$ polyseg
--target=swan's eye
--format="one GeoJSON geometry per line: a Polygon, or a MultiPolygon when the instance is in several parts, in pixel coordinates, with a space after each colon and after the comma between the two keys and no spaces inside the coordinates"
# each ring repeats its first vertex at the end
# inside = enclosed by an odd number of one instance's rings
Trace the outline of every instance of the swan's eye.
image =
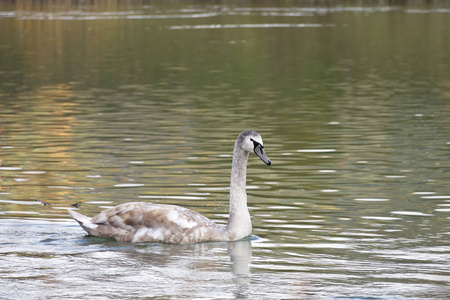
{"type": "Polygon", "coordinates": [[[259,147],[264,148],[262,145],[251,138],[249,139],[253,142],[254,146],[254,149],[256,149],[256,147],[261,146],[259,147]]]}

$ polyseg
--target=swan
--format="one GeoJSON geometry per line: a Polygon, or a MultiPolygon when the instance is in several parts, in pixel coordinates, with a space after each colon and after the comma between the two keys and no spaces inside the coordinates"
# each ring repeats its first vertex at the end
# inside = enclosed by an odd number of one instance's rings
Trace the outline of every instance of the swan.
{"type": "Polygon", "coordinates": [[[189,244],[213,241],[235,241],[251,235],[252,229],[251,219],[247,206],[246,183],[246,172],[249,153],[254,152],[266,165],[272,165],[265,152],[261,136],[253,130],[248,130],[240,133],[235,143],[232,162],[230,189],[229,219],[226,227],[218,224],[197,212],[180,206],[142,202],[135,202],[125,203],[106,210],[91,218],[81,214],[72,209],[68,210],[69,214],[74,218],[87,233],[93,236],[113,238],[122,242],[158,242],[174,244],[189,244]]]}

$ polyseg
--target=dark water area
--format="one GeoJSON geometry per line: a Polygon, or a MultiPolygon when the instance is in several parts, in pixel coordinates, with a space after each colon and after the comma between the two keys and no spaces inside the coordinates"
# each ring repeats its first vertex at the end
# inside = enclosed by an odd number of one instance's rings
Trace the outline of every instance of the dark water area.
{"type": "Polygon", "coordinates": [[[6,1],[0,4],[0,299],[140,299],[446,299],[450,293],[450,189],[450,5],[436,1],[363,2],[359,1],[309,2],[304,1],[224,2],[187,1],[131,2],[6,1]],[[91,216],[118,204],[134,201],[176,204],[193,209],[224,225],[228,217],[228,194],[233,144],[239,132],[252,128],[260,133],[273,166],[266,167],[255,156],[249,158],[247,191],[254,236],[242,242],[189,245],[134,244],[90,237],[66,213],[75,203],[79,212],[91,216]]]}

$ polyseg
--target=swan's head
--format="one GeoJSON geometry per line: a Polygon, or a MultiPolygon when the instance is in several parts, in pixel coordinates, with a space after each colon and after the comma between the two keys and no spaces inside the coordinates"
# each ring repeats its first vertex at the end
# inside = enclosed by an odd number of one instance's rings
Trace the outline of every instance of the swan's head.
{"type": "Polygon", "coordinates": [[[256,132],[252,130],[248,130],[241,133],[237,139],[238,143],[243,150],[250,153],[251,152],[255,153],[265,164],[270,165],[271,165],[271,161],[270,160],[267,156],[265,152],[262,139],[260,135],[256,132]]]}

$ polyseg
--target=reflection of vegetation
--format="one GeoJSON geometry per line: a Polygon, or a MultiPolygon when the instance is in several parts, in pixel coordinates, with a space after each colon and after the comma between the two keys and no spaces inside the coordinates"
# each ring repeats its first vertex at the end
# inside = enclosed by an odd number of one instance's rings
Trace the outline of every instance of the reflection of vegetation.
{"type": "MultiPolygon", "coordinates": [[[[221,7],[181,1],[163,1],[155,6],[146,6],[146,2],[122,1],[78,2],[12,1],[0,3],[0,10],[14,12],[10,17],[0,17],[0,144],[15,148],[0,148],[0,163],[4,166],[19,166],[23,170],[1,173],[2,191],[15,192],[9,197],[19,200],[36,199],[65,207],[80,200],[121,203],[142,195],[161,196],[170,188],[171,193],[199,193],[196,182],[216,187],[226,186],[229,179],[227,156],[236,133],[243,129],[254,128],[267,133],[268,150],[285,173],[269,179],[289,187],[281,192],[274,188],[269,194],[288,205],[292,199],[322,197],[325,201],[310,210],[332,210],[327,200],[333,196],[316,195],[322,189],[337,189],[347,201],[358,192],[350,186],[352,181],[365,185],[365,193],[378,193],[378,183],[386,181],[392,169],[405,170],[404,165],[418,165],[425,174],[429,163],[439,169],[444,150],[430,146],[429,136],[443,143],[448,127],[448,101],[450,86],[448,13],[436,12],[439,3],[383,7],[389,3],[355,8],[346,2],[338,8],[325,1],[311,8],[289,7],[287,15],[284,2],[270,2],[276,7],[268,11],[251,1],[221,7]],[[291,24],[317,24],[317,27],[269,28],[256,27],[193,29],[196,25],[239,24],[291,24]],[[297,149],[331,148],[338,150],[328,157],[297,155],[297,149]],[[130,189],[114,188],[114,184],[134,182],[146,185],[130,189]],[[366,160],[368,151],[376,163],[356,164],[366,160]],[[334,173],[319,173],[330,169],[348,170],[334,173]],[[23,174],[30,170],[46,171],[41,174],[23,174]]],[[[209,206],[222,208],[215,198],[227,198],[225,190],[203,200],[209,206]]],[[[260,178],[256,169],[251,175],[262,187],[268,178],[260,178]]],[[[53,206],[41,208],[41,213],[56,213],[53,206]]],[[[262,188],[251,192],[263,197],[269,197],[262,188]]],[[[97,210],[99,205],[86,203],[83,208],[97,210]]],[[[416,174],[420,181],[426,181],[426,175],[416,174]]],[[[394,186],[404,190],[411,186],[394,186]]]]}
{"type": "MultiPolygon", "coordinates": [[[[8,145],[0,160],[0,165],[13,166],[18,166],[16,171],[10,173],[1,179],[2,185],[13,194],[14,199],[19,200],[53,201],[53,199],[64,199],[67,195],[67,190],[50,191],[49,186],[69,186],[75,183],[64,176],[55,176],[56,173],[73,168],[73,157],[74,153],[70,151],[73,141],[73,126],[74,120],[73,113],[78,104],[67,101],[73,95],[64,84],[52,87],[46,87],[18,95],[13,103],[4,103],[2,111],[3,126],[0,126],[0,131],[4,137],[3,142],[8,145]]],[[[35,211],[37,202],[24,207],[18,203],[8,204],[9,210],[22,211],[35,211]]]]}
{"type": "Polygon", "coordinates": [[[98,295],[100,288],[119,298],[126,292],[143,297],[176,298],[183,294],[200,298],[209,287],[228,297],[302,298],[300,294],[373,296],[382,285],[385,294],[414,298],[448,298],[448,260],[449,183],[448,158],[450,123],[450,16],[445,1],[386,0],[366,1],[59,1],[18,1],[0,1],[0,221],[2,262],[7,266],[0,277],[4,298],[49,298],[53,295],[98,295]],[[274,166],[266,170],[255,157],[249,159],[248,200],[256,236],[250,275],[235,268],[236,251],[210,244],[181,247],[150,245],[129,245],[88,238],[73,224],[40,225],[36,219],[69,218],[65,210],[80,201],[83,213],[92,216],[107,207],[129,201],[148,201],[188,206],[223,224],[227,221],[229,175],[233,142],[238,131],[251,128],[261,133],[274,166]],[[244,24],[273,24],[331,24],[327,27],[186,29],[197,25],[244,24]],[[189,18],[171,15],[205,14],[189,18]],[[29,222],[4,220],[12,218],[34,220],[29,222]],[[194,277],[201,286],[192,285],[194,277]],[[277,6],[263,10],[264,5],[277,6]]]}
{"type": "MultiPolygon", "coordinates": [[[[197,5],[190,9],[190,15],[214,11],[218,14],[197,18],[180,18],[180,9],[190,4],[167,1],[155,7],[147,7],[144,2],[115,1],[95,2],[90,5],[67,1],[53,2],[16,1],[3,4],[0,8],[16,12],[16,18],[2,18],[1,34],[7,42],[1,52],[0,67],[11,80],[2,83],[3,89],[10,88],[9,84],[27,86],[49,85],[55,82],[74,83],[111,87],[123,84],[152,83],[182,84],[195,88],[230,84],[234,90],[242,92],[264,86],[279,91],[307,86],[312,78],[326,82],[339,80],[344,76],[351,78],[362,78],[369,71],[393,79],[398,78],[399,72],[421,75],[425,78],[430,75],[442,77],[448,76],[448,68],[431,66],[445,66],[449,41],[445,30],[448,26],[447,13],[406,13],[403,8],[392,6],[389,12],[377,8],[390,3],[377,1],[378,5],[357,10],[333,9],[327,1],[302,11],[300,5],[298,17],[286,16],[274,8],[275,14],[266,14],[250,2],[239,4],[249,9],[242,11],[240,7],[197,5]],[[280,23],[331,24],[335,27],[302,29],[270,28],[183,30],[169,30],[171,25],[226,24],[236,22],[241,24],[280,23]],[[168,17],[157,18],[160,14],[168,17]]],[[[433,12],[433,6],[422,6],[429,12],[433,12]]],[[[406,7],[412,11],[418,6],[406,7]]]]}

